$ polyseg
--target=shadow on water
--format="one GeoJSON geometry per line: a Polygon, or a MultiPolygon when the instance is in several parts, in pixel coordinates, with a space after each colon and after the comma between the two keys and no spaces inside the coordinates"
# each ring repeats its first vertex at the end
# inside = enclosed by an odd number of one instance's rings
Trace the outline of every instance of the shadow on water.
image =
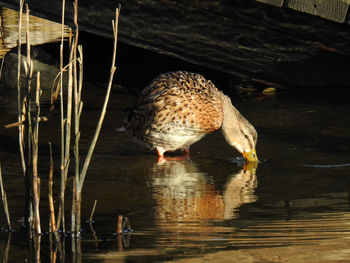
{"type": "MultiPolygon", "coordinates": [[[[297,97],[287,100],[291,93],[282,93],[275,96],[251,98],[236,103],[238,108],[257,128],[259,135],[257,150],[262,163],[255,169],[245,169],[232,162],[232,158],[238,155],[226,143],[220,131],[206,137],[191,147],[191,160],[159,163],[155,154],[131,142],[127,135],[116,131],[122,124],[125,113],[135,97],[124,90],[114,89],[104,127],[94,155],[84,188],[82,218],[89,218],[94,201],[98,200],[93,224],[84,223],[82,237],[73,253],[70,238],[66,237],[64,245],[57,248],[57,262],[153,262],[191,259],[196,262],[201,260],[227,262],[235,261],[256,262],[267,261],[274,262],[294,258],[298,261],[309,262],[347,259],[350,234],[349,173],[349,124],[346,120],[350,113],[350,108],[347,104],[334,105],[326,101],[314,103],[297,97]],[[133,232],[119,236],[115,234],[118,214],[122,214],[130,219],[133,232]]],[[[19,159],[15,153],[17,148],[15,132],[1,129],[1,145],[7,146],[0,149],[0,160],[3,166],[4,181],[8,196],[11,218],[15,230],[11,235],[3,229],[0,234],[1,259],[10,262],[36,261],[35,256],[40,256],[42,262],[53,262],[48,233],[42,236],[40,254],[29,246],[20,230],[23,208],[22,175],[19,166],[19,159]]],[[[87,114],[82,117],[82,153],[86,152],[88,141],[99,113],[100,90],[92,87],[85,95],[87,114]]],[[[56,126],[50,121],[42,127],[40,164],[42,184],[42,196],[46,195],[48,163],[45,153],[45,141],[50,140],[57,143],[56,126]]],[[[46,201],[42,198],[42,215],[43,229],[48,229],[48,211],[46,201]]],[[[15,116],[3,114],[0,118],[2,124],[15,116]]]]}

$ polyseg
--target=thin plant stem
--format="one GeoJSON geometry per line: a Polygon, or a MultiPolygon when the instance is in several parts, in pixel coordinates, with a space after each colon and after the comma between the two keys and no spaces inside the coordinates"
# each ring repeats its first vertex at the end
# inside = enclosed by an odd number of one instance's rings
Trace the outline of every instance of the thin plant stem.
{"type": "Polygon", "coordinates": [[[3,251],[3,254],[2,259],[0,259],[2,263],[6,263],[10,261],[8,261],[9,255],[10,246],[11,240],[11,236],[12,232],[10,231],[9,231],[7,240],[6,245],[3,251]]]}
{"type": "Polygon", "coordinates": [[[86,175],[91,159],[94,150],[100,133],[108,104],[109,99],[113,80],[116,69],[115,65],[116,61],[117,40],[118,26],[119,15],[121,6],[120,7],[120,3],[116,10],[115,15],[115,21],[112,21],[112,24],[114,37],[113,54],[111,67],[110,72],[110,76],[108,85],[102,110],[100,116],[96,129],[89,148],[82,170],[80,174],[79,179],[76,184],[76,214],[76,224],[77,222],[76,229],[78,234],[79,234],[81,219],[81,197],[82,189],[85,179],[86,175]]]}
{"type": "Polygon", "coordinates": [[[6,193],[4,189],[2,175],[1,163],[0,165],[0,182],[1,196],[5,213],[6,218],[7,222],[8,228],[11,229],[10,217],[8,208],[7,197],[6,193]]]}
{"type": "MultiPolygon", "coordinates": [[[[22,105],[23,107],[21,88],[20,77],[21,79],[21,48],[22,42],[21,44],[22,39],[21,35],[22,29],[22,18],[23,6],[24,0],[20,0],[19,16],[18,21],[18,55],[17,76],[17,89],[18,117],[18,121],[20,124],[23,120],[22,105]]],[[[23,135],[24,130],[22,125],[18,126],[19,131],[19,135],[18,137],[19,141],[19,145],[23,174],[25,177],[26,171],[26,166],[24,152],[23,140],[24,134],[23,135]]]]}
{"type": "MultiPolygon", "coordinates": [[[[72,100],[73,78],[73,50],[71,49],[69,62],[68,73],[68,80],[67,101],[66,117],[65,122],[65,138],[64,165],[64,189],[65,189],[68,173],[70,162],[70,151],[71,135],[71,131],[72,109],[72,100]]],[[[61,198],[64,198],[65,192],[61,193],[61,198]]],[[[64,223],[64,218],[62,218],[62,223],[64,223]]],[[[63,216],[64,214],[62,210],[63,216]]]]}
{"type": "Polygon", "coordinates": [[[42,233],[41,232],[40,215],[39,208],[40,196],[39,189],[40,179],[38,176],[38,149],[39,131],[39,127],[40,105],[40,72],[37,72],[37,82],[35,102],[36,106],[36,116],[34,126],[34,131],[32,137],[32,141],[33,147],[32,145],[33,153],[33,179],[32,183],[33,193],[33,199],[35,223],[35,228],[38,234],[42,233]]]}
{"type": "Polygon", "coordinates": [[[50,214],[50,219],[49,232],[53,233],[56,232],[56,228],[55,215],[53,197],[53,165],[52,146],[50,141],[49,143],[50,161],[50,167],[48,185],[48,195],[50,214]]]}
{"type": "Polygon", "coordinates": [[[60,89],[59,93],[60,97],[60,110],[61,116],[60,120],[61,126],[61,160],[60,169],[61,173],[60,192],[60,202],[57,219],[57,229],[59,229],[62,221],[62,225],[63,231],[65,231],[64,208],[64,196],[66,183],[65,176],[65,168],[64,170],[65,165],[64,161],[65,153],[64,155],[65,150],[64,145],[64,112],[63,89],[63,60],[64,38],[64,30],[65,8],[65,0],[62,0],[62,10],[61,33],[60,56],[60,82],[59,80],[60,89]]]}
{"type": "Polygon", "coordinates": [[[118,26],[119,15],[121,6],[120,7],[120,3],[119,6],[116,10],[115,17],[116,17],[115,21],[112,21],[112,22],[114,37],[113,54],[111,67],[110,72],[110,76],[103,107],[101,113],[99,121],[95,131],[95,133],[90,145],[80,176],[80,179],[78,187],[79,196],[81,193],[84,182],[86,175],[87,170],[90,163],[93,152],[102,127],[103,122],[106,112],[106,110],[108,103],[113,80],[116,67],[115,63],[116,63],[117,40],[118,26]]]}
{"type": "MultiPolygon", "coordinates": [[[[23,125],[27,122],[23,121],[20,121],[22,122],[17,122],[5,125],[4,126],[5,129],[8,129],[20,126],[21,125],[23,125]]],[[[48,121],[48,118],[44,116],[43,117],[39,117],[39,122],[44,122],[48,121]]]]}
{"type": "Polygon", "coordinates": [[[94,203],[93,208],[90,215],[89,221],[92,222],[94,213],[96,208],[97,202],[97,200],[95,200],[94,203]]]}
{"type": "Polygon", "coordinates": [[[41,249],[41,235],[36,235],[34,238],[33,242],[34,244],[34,254],[35,252],[34,262],[40,263],[41,261],[40,253],[41,249]]]}
{"type": "Polygon", "coordinates": [[[33,221],[34,223],[33,214],[32,189],[32,182],[31,177],[29,173],[32,167],[32,158],[31,160],[32,152],[32,139],[33,133],[31,119],[31,100],[30,96],[31,92],[31,81],[33,73],[33,63],[31,59],[30,39],[29,22],[29,11],[28,4],[26,4],[26,36],[27,56],[27,60],[24,64],[26,76],[26,92],[24,100],[25,110],[24,112],[26,121],[25,123],[26,139],[27,143],[26,145],[27,149],[26,162],[25,178],[26,198],[26,205],[25,224],[28,226],[33,227],[33,221]]]}
{"type": "Polygon", "coordinates": [[[57,259],[57,253],[58,247],[57,243],[58,239],[57,241],[54,233],[53,235],[52,232],[49,237],[50,249],[50,262],[52,263],[56,263],[57,259]]]}
{"type": "MultiPolygon", "coordinates": [[[[73,63],[74,85],[74,129],[75,141],[74,145],[75,167],[75,174],[73,183],[72,204],[71,218],[72,222],[71,229],[72,235],[76,235],[80,230],[75,228],[80,224],[77,222],[78,218],[77,202],[78,198],[77,197],[76,187],[79,182],[79,143],[80,135],[79,126],[80,122],[78,114],[80,99],[78,92],[77,56],[77,49],[79,33],[78,18],[78,0],[74,0],[74,17],[75,31],[72,48],[73,52],[73,63]]],[[[79,78],[79,83],[83,80],[79,78]]],[[[79,64],[82,62],[80,58],[79,64]]],[[[80,73],[79,77],[82,75],[80,73]]]]}
{"type": "Polygon", "coordinates": [[[0,80],[2,78],[2,74],[5,58],[6,54],[4,54],[2,58],[0,69],[0,80]]]}
{"type": "Polygon", "coordinates": [[[120,235],[122,233],[123,229],[122,230],[123,217],[122,215],[118,215],[117,227],[116,231],[117,235],[120,235]]]}
{"type": "MultiPolygon", "coordinates": [[[[81,96],[83,79],[83,53],[81,45],[77,47],[79,52],[79,60],[78,58],[79,66],[79,81],[78,86],[76,91],[75,112],[76,119],[75,124],[75,151],[76,161],[75,185],[79,187],[80,171],[79,167],[80,157],[79,151],[80,131],[80,120],[83,104],[81,100],[81,96]]],[[[76,186],[74,194],[75,198],[74,197],[75,209],[75,222],[76,220],[75,232],[78,236],[80,232],[81,218],[81,196],[77,190],[78,189],[76,186]]]]}
{"type": "Polygon", "coordinates": [[[33,72],[33,63],[30,57],[30,42],[29,19],[29,9],[26,3],[26,29],[27,55],[28,53],[26,69],[27,73],[27,108],[28,132],[29,130],[28,139],[28,146],[31,145],[31,147],[28,147],[28,161],[30,160],[29,156],[32,156],[32,164],[33,172],[32,176],[31,189],[33,202],[34,216],[35,228],[37,233],[40,234],[41,232],[40,218],[39,205],[40,198],[39,189],[40,179],[38,176],[38,145],[39,133],[38,135],[39,128],[40,106],[40,72],[37,73],[37,81],[35,101],[36,111],[36,117],[34,123],[34,128],[32,131],[31,118],[30,98],[31,88],[31,80],[33,72]]]}

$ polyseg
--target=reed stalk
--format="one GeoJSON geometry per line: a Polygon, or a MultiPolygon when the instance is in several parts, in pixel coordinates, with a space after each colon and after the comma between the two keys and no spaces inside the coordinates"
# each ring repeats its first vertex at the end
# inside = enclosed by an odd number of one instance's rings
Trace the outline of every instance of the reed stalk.
{"type": "Polygon", "coordinates": [[[54,207],[53,194],[53,169],[54,169],[53,165],[52,146],[50,141],[49,143],[50,161],[50,166],[48,184],[48,197],[49,203],[50,217],[49,232],[52,233],[56,232],[56,224],[54,207]]]}
{"type": "MultiPolygon", "coordinates": [[[[53,160],[51,143],[49,143],[50,151],[50,168],[48,186],[48,194],[50,213],[50,232],[55,232],[62,227],[63,232],[66,231],[64,210],[65,212],[65,193],[69,167],[70,163],[70,151],[72,136],[72,118],[74,118],[74,142],[75,174],[73,182],[72,205],[72,212],[71,216],[72,224],[72,235],[77,238],[80,234],[81,218],[81,208],[82,190],[86,175],[102,126],[106,113],[116,66],[117,37],[120,8],[120,4],[116,10],[115,19],[112,23],[114,37],[113,54],[109,80],[103,105],[96,129],[90,144],[82,169],[80,170],[80,155],[79,151],[80,131],[80,121],[83,105],[81,97],[83,82],[83,52],[82,48],[78,43],[79,30],[78,23],[78,1],[74,1],[74,14],[75,32],[70,49],[69,62],[67,67],[68,71],[68,81],[66,105],[64,105],[63,86],[63,72],[66,68],[63,64],[64,19],[65,13],[65,0],[62,0],[62,7],[61,37],[60,52],[60,75],[59,84],[60,107],[61,113],[60,117],[61,131],[61,149],[60,172],[61,172],[60,199],[59,207],[56,222],[52,191],[53,183],[53,160]]],[[[38,172],[38,151],[40,112],[40,72],[37,73],[37,83],[35,93],[35,113],[32,119],[31,106],[31,88],[33,72],[33,62],[31,58],[29,23],[29,9],[26,3],[26,31],[27,59],[24,63],[26,78],[26,87],[24,96],[22,93],[20,80],[21,72],[21,55],[19,51],[17,86],[18,90],[18,114],[19,140],[23,172],[25,177],[26,195],[26,224],[35,228],[37,233],[41,233],[39,204],[40,198],[40,178],[38,172]]],[[[23,0],[20,1],[19,34],[19,50],[21,49],[21,31],[23,0]]],[[[91,221],[96,205],[96,200],[94,206],[90,219],[91,221]]]]}
{"type": "Polygon", "coordinates": [[[92,222],[93,221],[93,217],[96,207],[97,203],[97,199],[96,201],[95,199],[94,204],[89,218],[89,222],[92,222]]]}
{"type": "Polygon", "coordinates": [[[100,133],[106,112],[110,95],[113,80],[116,69],[116,61],[117,39],[118,27],[119,15],[121,6],[119,5],[115,13],[115,21],[112,21],[112,24],[114,37],[113,54],[111,67],[110,72],[110,76],[108,84],[104,102],[98,123],[93,137],[82,169],[80,173],[79,178],[76,175],[76,181],[75,188],[76,186],[75,203],[75,209],[76,213],[75,218],[76,222],[75,229],[75,233],[79,234],[81,222],[81,204],[82,190],[86,175],[91,159],[93,153],[100,133]]]}
{"type": "Polygon", "coordinates": [[[2,75],[4,63],[6,54],[4,54],[1,62],[0,71],[0,80],[2,77],[2,75]]]}
{"type": "Polygon", "coordinates": [[[40,252],[41,250],[41,235],[38,235],[34,236],[33,245],[34,243],[34,262],[39,263],[41,262],[40,252]]]}
{"type": "Polygon", "coordinates": [[[114,37],[113,54],[109,80],[108,84],[105,98],[103,106],[99,120],[92,140],[85,160],[80,176],[79,184],[79,188],[78,190],[80,195],[85,179],[87,170],[90,163],[93,152],[102,127],[103,121],[105,116],[108,103],[115,71],[116,71],[116,59],[117,43],[118,23],[121,6],[120,3],[117,9],[116,8],[115,17],[115,21],[112,21],[112,24],[114,37]]]}
{"type": "Polygon", "coordinates": [[[37,82],[35,102],[36,106],[36,115],[34,127],[34,131],[32,136],[33,152],[32,151],[33,159],[33,174],[32,179],[33,179],[32,183],[34,214],[35,223],[35,227],[37,234],[41,234],[40,214],[39,210],[40,196],[40,179],[38,175],[38,151],[39,129],[40,106],[40,72],[37,72],[37,82]]]}
{"type": "Polygon", "coordinates": [[[57,259],[58,242],[56,242],[57,240],[53,238],[55,236],[52,234],[50,234],[49,239],[50,255],[50,262],[52,263],[56,263],[57,259]]]}
{"type": "Polygon", "coordinates": [[[2,174],[1,163],[0,166],[0,184],[1,196],[4,210],[8,227],[9,231],[11,229],[10,214],[9,214],[7,198],[6,192],[5,192],[3,184],[2,174]]]}
{"type": "Polygon", "coordinates": [[[10,262],[8,261],[9,255],[10,246],[11,240],[11,234],[13,233],[9,232],[8,237],[5,248],[4,249],[2,262],[5,263],[10,262]]]}
{"type": "MultiPolygon", "coordinates": [[[[18,23],[18,54],[17,75],[17,88],[18,118],[18,122],[22,122],[23,118],[22,109],[23,104],[22,99],[21,85],[20,81],[21,75],[21,45],[22,39],[21,35],[22,27],[22,16],[24,0],[20,0],[19,14],[18,23]]],[[[23,127],[24,126],[20,125],[18,127],[19,131],[19,135],[18,137],[19,141],[19,145],[23,174],[25,177],[26,171],[25,159],[24,152],[23,140],[24,141],[23,127]]]]}
{"type": "Polygon", "coordinates": [[[33,132],[32,128],[31,107],[31,101],[30,97],[31,91],[31,82],[33,74],[33,63],[31,59],[30,37],[29,26],[29,9],[26,3],[26,37],[27,55],[27,59],[24,63],[25,72],[26,76],[26,89],[25,95],[22,101],[24,106],[22,110],[26,120],[23,133],[24,132],[26,136],[26,140],[27,153],[25,156],[26,165],[25,174],[26,201],[25,225],[32,228],[34,221],[32,196],[33,192],[32,183],[30,172],[28,172],[32,170],[32,140],[33,132]]]}
{"type": "Polygon", "coordinates": [[[28,202],[29,208],[32,212],[34,217],[28,218],[31,226],[35,228],[37,233],[41,234],[40,215],[39,209],[40,197],[40,179],[38,175],[38,151],[39,129],[40,107],[40,72],[37,73],[37,84],[35,92],[36,96],[35,97],[36,115],[32,126],[31,107],[31,82],[33,74],[33,62],[30,55],[30,42],[29,19],[29,15],[30,11],[26,3],[26,33],[27,55],[27,60],[25,64],[25,68],[27,79],[27,85],[25,103],[26,101],[26,115],[27,145],[28,155],[27,153],[26,185],[28,202]],[[29,167],[32,167],[32,177],[29,173],[29,167]]]}
{"type": "Polygon", "coordinates": [[[82,103],[81,97],[83,78],[83,53],[81,44],[78,47],[79,55],[79,59],[76,60],[79,62],[79,75],[78,82],[75,76],[75,81],[79,83],[75,88],[75,145],[74,149],[75,159],[75,171],[74,184],[75,186],[73,194],[72,213],[72,220],[74,217],[74,221],[78,225],[71,232],[80,232],[80,206],[81,198],[78,193],[76,187],[79,183],[80,175],[80,165],[79,167],[80,159],[79,145],[80,137],[80,119],[83,106],[83,101],[82,103]]]}
{"type": "Polygon", "coordinates": [[[116,230],[116,234],[118,235],[122,234],[123,228],[122,224],[123,222],[123,217],[122,215],[118,215],[117,226],[116,230]]]}
{"type": "MultiPolygon", "coordinates": [[[[61,205],[62,219],[61,217],[62,223],[63,232],[65,232],[65,219],[64,206],[65,192],[68,174],[70,162],[70,153],[71,135],[71,131],[72,109],[72,100],[73,78],[73,53],[71,49],[68,70],[68,76],[67,99],[67,103],[65,123],[64,138],[64,164],[63,185],[61,195],[62,207],[61,205]]],[[[62,91],[62,86],[61,89],[62,91]]]]}
{"type": "Polygon", "coordinates": [[[65,136],[64,131],[64,127],[65,123],[64,118],[64,112],[63,89],[63,62],[64,40],[64,33],[65,11],[65,0],[62,0],[62,11],[61,18],[62,16],[61,27],[61,33],[60,56],[60,78],[59,82],[60,88],[59,92],[60,98],[60,111],[61,115],[60,119],[61,127],[61,160],[60,169],[61,173],[60,192],[60,203],[57,218],[57,229],[59,229],[62,221],[62,225],[63,231],[65,231],[64,208],[64,196],[66,184],[65,171],[65,165],[64,161],[65,157],[64,151],[65,153],[64,140],[65,136]]]}
{"type": "Polygon", "coordinates": [[[73,63],[74,85],[74,132],[75,138],[74,145],[75,167],[75,174],[73,183],[72,202],[71,219],[72,223],[71,228],[72,235],[76,236],[80,229],[81,228],[76,228],[78,224],[79,212],[79,206],[78,202],[79,198],[76,191],[79,180],[79,151],[80,129],[80,120],[79,109],[81,102],[81,91],[83,71],[82,62],[83,64],[82,57],[81,46],[79,46],[79,53],[80,57],[79,61],[77,59],[78,41],[79,37],[78,14],[78,0],[74,1],[74,17],[75,31],[72,48],[73,52],[73,63]],[[79,62],[79,79],[78,78],[78,74],[77,61],[79,62]],[[77,88],[79,84],[79,89],[77,88]]]}

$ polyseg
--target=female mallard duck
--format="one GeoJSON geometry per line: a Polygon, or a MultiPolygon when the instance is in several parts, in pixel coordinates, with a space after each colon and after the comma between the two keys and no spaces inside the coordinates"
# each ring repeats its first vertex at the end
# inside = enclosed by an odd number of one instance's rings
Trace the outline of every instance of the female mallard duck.
{"type": "Polygon", "coordinates": [[[224,137],[228,143],[242,153],[246,160],[251,161],[258,161],[255,149],[257,139],[257,133],[253,126],[244,118],[232,104],[230,98],[217,89],[213,83],[202,76],[198,74],[181,71],[162,74],[157,77],[142,91],[137,100],[135,105],[128,115],[125,121],[125,127],[128,133],[132,135],[137,141],[150,148],[156,148],[159,156],[159,160],[162,160],[164,152],[184,149],[188,155],[190,145],[198,141],[207,134],[219,129],[221,126],[224,137]]]}

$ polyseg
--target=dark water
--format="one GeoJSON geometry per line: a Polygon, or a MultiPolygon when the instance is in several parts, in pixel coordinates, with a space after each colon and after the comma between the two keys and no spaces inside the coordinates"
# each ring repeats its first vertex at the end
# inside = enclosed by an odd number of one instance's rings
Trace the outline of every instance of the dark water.
{"type": "MultiPolygon", "coordinates": [[[[239,154],[228,146],[220,131],[208,136],[191,147],[191,160],[158,164],[156,154],[132,143],[125,134],[115,131],[121,125],[126,112],[135,96],[122,89],[114,88],[104,126],[84,186],[82,217],[88,219],[95,199],[97,204],[92,227],[84,222],[81,242],[81,261],[86,262],[150,262],[175,260],[197,262],[204,260],[211,262],[279,262],[283,261],[314,262],[344,262],[350,258],[350,212],[349,196],[350,176],[350,123],[348,119],[350,107],[340,96],[331,95],[307,96],[299,92],[282,92],[270,97],[256,95],[236,100],[237,107],[256,127],[259,134],[257,152],[262,163],[255,169],[244,169],[233,161],[239,154]],[[114,235],[118,214],[123,214],[130,219],[133,232],[120,238],[114,235]]],[[[16,130],[3,130],[3,124],[15,121],[16,117],[3,109],[0,118],[0,157],[14,231],[10,236],[4,229],[0,233],[1,260],[7,258],[9,262],[35,261],[35,254],[21,231],[24,203],[23,184],[17,144],[16,130]]],[[[40,174],[42,179],[41,204],[41,216],[44,232],[48,229],[48,217],[46,180],[48,173],[48,139],[54,144],[56,187],[59,188],[59,137],[57,132],[59,113],[52,115],[50,121],[41,125],[40,136],[40,174]]],[[[82,118],[82,152],[85,153],[98,116],[105,90],[98,87],[90,87],[85,92],[85,112],[82,118]]],[[[67,236],[63,247],[57,250],[57,262],[75,262],[71,247],[71,240],[67,236]]],[[[49,235],[43,234],[40,253],[42,262],[50,262],[49,235]]],[[[3,216],[0,223],[5,226],[3,216]]]]}

